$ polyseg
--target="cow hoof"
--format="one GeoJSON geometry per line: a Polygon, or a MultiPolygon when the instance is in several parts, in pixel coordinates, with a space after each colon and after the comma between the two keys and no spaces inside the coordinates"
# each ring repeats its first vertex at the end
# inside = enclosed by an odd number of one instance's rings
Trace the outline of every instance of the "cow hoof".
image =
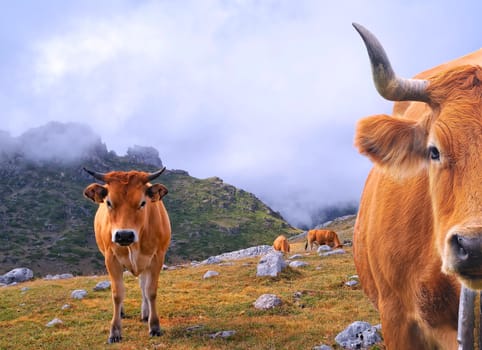
{"type": "Polygon", "coordinates": [[[119,342],[123,339],[122,338],[121,336],[112,336],[108,338],[108,343],[110,344],[119,342]]]}
{"type": "Polygon", "coordinates": [[[150,330],[149,334],[151,337],[156,336],[161,336],[163,332],[162,329],[158,328],[154,328],[150,330]]]}

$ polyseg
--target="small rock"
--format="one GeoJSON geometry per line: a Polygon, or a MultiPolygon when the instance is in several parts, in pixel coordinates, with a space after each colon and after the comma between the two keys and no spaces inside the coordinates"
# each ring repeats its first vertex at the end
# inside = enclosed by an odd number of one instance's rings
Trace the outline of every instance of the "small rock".
{"type": "Polygon", "coordinates": [[[46,326],[49,327],[53,327],[59,324],[61,324],[64,322],[58,318],[54,318],[54,319],[47,323],[46,326]]]}
{"type": "Polygon", "coordinates": [[[263,276],[267,276],[276,277],[287,265],[283,258],[283,253],[278,251],[272,251],[261,258],[257,266],[257,277],[263,276]]]}
{"type": "Polygon", "coordinates": [[[335,338],[335,341],[342,347],[346,349],[358,349],[367,347],[367,348],[379,342],[381,342],[381,338],[376,328],[371,326],[368,322],[356,321],[351,324],[343,331],[338,334],[335,338]]]}
{"type": "Polygon", "coordinates": [[[61,308],[62,310],[66,310],[71,308],[71,305],[69,304],[64,304],[61,308]]]}
{"type": "Polygon", "coordinates": [[[111,285],[110,281],[101,281],[100,283],[99,281],[93,289],[95,291],[100,291],[109,289],[111,285]]]}
{"type": "Polygon", "coordinates": [[[273,308],[281,305],[282,304],[282,300],[280,298],[273,294],[263,294],[255,301],[254,306],[257,309],[262,309],[264,310],[273,308]]]}
{"type": "Polygon", "coordinates": [[[303,255],[299,254],[295,254],[290,257],[288,258],[291,260],[293,260],[303,258],[303,255]]]}
{"type": "Polygon", "coordinates": [[[209,334],[209,337],[213,339],[216,338],[227,338],[233,336],[236,332],[233,330],[229,330],[227,331],[221,331],[211,334],[209,334]]]}
{"type": "Polygon", "coordinates": [[[191,332],[203,329],[204,327],[204,325],[196,325],[186,328],[187,333],[188,332],[191,332]]]}
{"type": "Polygon", "coordinates": [[[330,346],[322,344],[323,345],[319,345],[312,348],[312,350],[332,350],[334,349],[330,346]]]}
{"type": "Polygon", "coordinates": [[[308,263],[300,261],[293,261],[289,263],[289,266],[293,268],[296,268],[308,266],[308,263]]]}
{"type": "Polygon", "coordinates": [[[87,295],[87,291],[83,290],[75,290],[71,293],[71,297],[75,299],[82,299],[87,295]]]}
{"type": "Polygon", "coordinates": [[[51,275],[49,274],[44,277],[43,279],[46,280],[54,280],[65,279],[69,279],[74,277],[72,274],[68,273],[63,273],[65,274],[61,274],[51,275]]]}
{"type": "Polygon", "coordinates": [[[330,251],[332,251],[332,248],[328,245],[322,245],[318,247],[317,252],[318,253],[330,251]]]}
{"type": "Polygon", "coordinates": [[[340,249],[337,249],[323,253],[318,254],[322,257],[324,257],[334,255],[344,254],[346,253],[344,249],[338,248],[340,249]]]}
{"type": "Polygon", "coordinates": [[[212,277],[220,275],[219,274],[219,273],[215,271],[209,270],[204,274],[203,279],[213,278],[212,277]]]}
{"type": "Polygon", "coordinates": [[[346,282],[345,281],[345,285],[351,287],[358,285],[358,281],[354,280],[350,280],[346,282]]]}
{"type": "Polygon", "coordinates": [[[22,289],[21,287],[21,292],[25,292],[31,289],[27,287],[23,287],[22,289]]]}

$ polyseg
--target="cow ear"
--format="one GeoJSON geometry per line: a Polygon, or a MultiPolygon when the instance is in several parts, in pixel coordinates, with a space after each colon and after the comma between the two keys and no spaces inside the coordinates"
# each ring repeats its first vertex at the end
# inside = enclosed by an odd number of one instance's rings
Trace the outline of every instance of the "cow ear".
{"type": "Polygon", "coordinates": [[[162,199],[168,192],[167,188],[164,185],[160,184],[154,184],[150,186],[146,189],[146,194],[153,202],[162,199]]]}
{"type": "Polygon", "coordinates": [[[94,202],[98,203],[102,203],[107,195],[109,193],[108,192],[107,188],[99,184],[95,183],[94,183],[92,184],[91,184],[85,188],[83,193],[85,197],[90,199],[94,202]]]}
{"type": "Polygon", "coordinates": [[[355,145],[361,153],[367,156],[376,164],[394,175],[404,177],[414,175],[427,164],[427,130],[420,124],[415,121],[392,117],[385,115],[376,115],[360,120],[357,125],[355,136],[355,145]]]}

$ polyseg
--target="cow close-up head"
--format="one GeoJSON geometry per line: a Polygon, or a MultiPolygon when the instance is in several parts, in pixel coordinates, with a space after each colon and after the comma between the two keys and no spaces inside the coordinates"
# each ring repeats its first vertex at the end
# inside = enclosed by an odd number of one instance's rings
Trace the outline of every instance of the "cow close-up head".
{"type": "Polygon", "coordinates": [[[366,44],[370,58],[375,84],[380,94],[388,100],[397,101],[416,101],[424,103],[401,102],[394,110],[394,115],[377,115],[365,118],[358,123],[355,138],[355,144],[359,151],[371,159],[381,170],[392,174],[394,179],[415,176],[426,183],[427,193],[411,193],[413,201],[429,198],[433,216],[426,220],[433,220],[433,237],[426,237],[434,240],[442,261],[442,272],[455,275],[465,286],[474,289],[482,289],[482,101],[482,67],[469,65],[450,68],[441,73],[436,73],[424,80],[399,78],[394,73],[382,47],[374,36],[360,25],[354,25],[366,44]],[[403,112],[405,118],[397,117],[397,107],[403,112]]]}
{"type": "Polygon", "coordinates": [[[92,183],[84,189],[84,195],[88,198],[106,208],[108,213],[109,221],[111,228],[112,242],[122,246],[127,246],[140,240],[138,239],[146,220],[147,210],[150,203],[158,201],[168,193],[167,188],[161,184],[152,184],[148,183],[158,177],[165,169],[165,168],[153,173],[148,173],[136,171],[123,172],[119,171],[104,173],[98,173],[84,168],[90,175],[106,184],[92,183]]]}

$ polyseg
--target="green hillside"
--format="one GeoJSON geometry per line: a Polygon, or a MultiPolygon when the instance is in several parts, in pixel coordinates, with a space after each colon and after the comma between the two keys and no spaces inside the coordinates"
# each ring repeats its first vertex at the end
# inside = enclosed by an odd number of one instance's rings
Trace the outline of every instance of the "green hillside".
{"type": "MultiPolygon", "coordinates": [[[[12,268],[22,266],[29,267],[37,274],[70,272],[76,274],[87,274],[104,271],[103,259],[96,247],[93,231],[93,218],[97,206],[83,197],[82,190],[94,180],[81,169],[85,166],[103,172],[114,170],[139,170],[152,171],[158,169],[161,164],[156,151],[151,148],[140,148],[121,157],[109,151],[99,142],[82,155],[81,160],[60,161],[53,159],[39,161],[30,159],[20,151],[0,152],[0,260],[3,273],[12,268]],[[146,152],[145,158],[141,152],[146,152]]],[[[200,260],[216,254],[260,244],[271,244],[273,239],[281,233],[288,235],[300,232],[285,222],[278,213],[274,212],[252,194],[224,183],[218,178],[198,179],[190,176],[186,171],[170,171],[164,173],[157,181],[165,184],[170,191],[164,201],[170,215],[173,232],[173,240],[167,256],[168,264],[188,260],[200,260]]]]}

